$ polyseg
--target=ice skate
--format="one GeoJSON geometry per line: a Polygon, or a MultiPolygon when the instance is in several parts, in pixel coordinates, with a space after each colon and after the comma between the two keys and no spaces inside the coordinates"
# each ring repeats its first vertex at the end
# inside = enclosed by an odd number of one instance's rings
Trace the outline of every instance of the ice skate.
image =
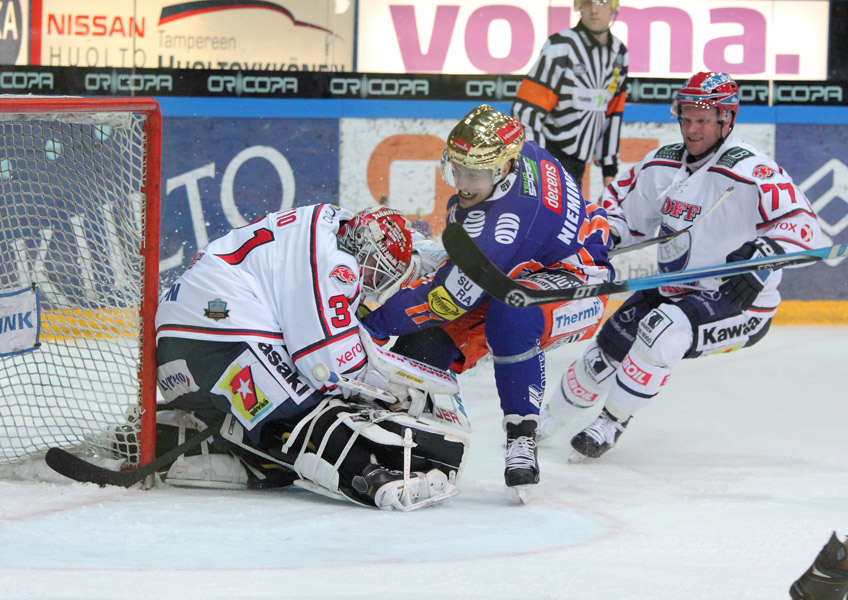
{"type": "Polygon", "coordinates": [[[569,462],[574,463],[582,462],[587,458],[597,458],[601,456],[614,446],[629,422],[631,417],[621,422],[614,417],[604,408],[596,420],[582,431],[572,438],[571,444],[574,451],[569,458],[569,462]]]}
{"type": "Polygon", "coordinates": [[[521,419],[521,417],[512,416],[505,419],[505,425],[507,433],[507,446],[505,454],[505,467],[504,476],[507,487],[514,489],[520,502],[524,504],[529,501],[531,487],[539,483],[539,469],[537,456],[536,437],[537,423],[535,419],[521,419]]]}
{"type": "Polygon", "coordinates": [[[810,567],[800,578],[793,583],[790,589],[790,595],[793,600],[845,600],[848,596],[848,551],[845,544],[839,540],[834,532],[829,540],[819,553],[810,567]]]}

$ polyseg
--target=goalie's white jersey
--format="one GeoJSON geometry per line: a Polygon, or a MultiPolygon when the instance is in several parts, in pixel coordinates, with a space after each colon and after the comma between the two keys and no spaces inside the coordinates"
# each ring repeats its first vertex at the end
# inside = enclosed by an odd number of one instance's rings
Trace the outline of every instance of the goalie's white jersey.
{"type": "Polygon", "coordinates": [[[356,313],[360,300],[360,267],[351,253],[341,248],[336,236],[341,222],[352,218],[352,212],[327,204],[296,208],[270,214],[246,226],[234,230],[212,242],[195,257],[184,274],[161,296],[156,317],[157,340],[163,336],[216,341],[284,344],[298,371],[309,378],[318,390],[325,385],[312,376],[314,366],[322,364],[337,373],[355,377],[367,362],[359,334],[356,313]]]}
{"type": "MultiPolygon", "coordinates": [[[[717,209],[680,236],[657,247],[657,259],[660,272],[678,271],[725,263],[727,255],[748,241],[764,236],[776,240],[788,253],[822,246],[820,227],[807,198],[780,166],[752,146],[731,135],[701,167],[691,173],[684,161],[687,154],[683,143],[666,146],[649,153],[643,160],[605,189],[602,202],[610,223],[621,235],[621,248],[652,236],[676,232],[690,225],[713,206],[730,186],[733,190],[717,209]]],[[[782,274],[778,271],[767,278],[764,289],[757,298],[757,306],[776,308],[780,301],[778,286],[782,274]]],[[[659,291],[668,297],[694,290],[719,290],[720,280],[709,278],[683,285],[662,287],[659,291]]]]}

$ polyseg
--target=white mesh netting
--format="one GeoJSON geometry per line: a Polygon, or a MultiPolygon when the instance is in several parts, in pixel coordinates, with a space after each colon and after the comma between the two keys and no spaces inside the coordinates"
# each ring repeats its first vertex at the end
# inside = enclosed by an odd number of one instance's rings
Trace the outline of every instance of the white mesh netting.
{"type": "MultiPolygon", "coordinates": [[[[139,399],[140,335],[139,309],[143,287],[143,240],[144,200],[141,190],[146,172],[144,114],[106,113],[21,115],[0,113],[0,293],[37,285],[41,300],[41,344],[36,350],[0,358],[0,463],[43,454],[50,447],[83,447],[94,453],[107,453],[113,444],[110,432],[127,422],[126,412],[137,407],[139,399]]],[[[129,443],[121,449],[135,462],[137,449],[131,430],[129,443]]]]}

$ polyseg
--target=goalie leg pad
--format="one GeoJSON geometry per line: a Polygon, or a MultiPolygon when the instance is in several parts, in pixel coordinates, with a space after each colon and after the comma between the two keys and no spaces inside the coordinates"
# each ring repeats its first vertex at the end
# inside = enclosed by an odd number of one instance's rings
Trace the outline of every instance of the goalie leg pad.
{"type": "Polygon", "coordinates": [[[458,486],[467,453],[468,439],[462,432],[434,423],[424,423],[404,414],[364,407],[358,410],[334,400],[333,405],[315,417],[309,436],[309,445],[303,447],[293,466],[301,478],[309,482],[305,487],[312,489],[317,486],[330,497],[343,497],[360,504],[377,506],[377,492],[387,483],[400,481],[400,490],[396,496],[389,495],[390,486],[382,492],[381,506],[406,510],[443,501],[458,493],[458,486]],[[376,478],[381,485],[361,483],[378,468],[387,471],[376,478]]]}
{"type": "MultiPolygon", "coordinates": [[[[219,450],[204,440],[199,448],[177,458],[161,477],[163,482],[178,487],[230,489],[246,489],[249,477],[246,468],[238,458],[228,452],[219,450]]],[[[206,428],[205,424],[190,413],[177,410],[157,411],[157,442],[160,447],[171,445],[175,446],[182,443],[189,437],[206,428]]]]}

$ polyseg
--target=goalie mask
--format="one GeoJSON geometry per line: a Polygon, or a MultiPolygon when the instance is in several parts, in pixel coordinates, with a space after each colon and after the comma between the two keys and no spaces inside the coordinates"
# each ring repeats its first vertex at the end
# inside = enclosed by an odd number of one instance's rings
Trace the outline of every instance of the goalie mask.
{"type": "Polygon", "coordinates": [[[443,180],[452,187],[459,188],[458,181],[460,173],[479,177],[486,185],[494,186],[508,173],[514,161],[519,157],[524,141],[524,129],[519,121],[484,104],[479,106],[466,115],[454,128],[448,136],[441,162],[441,171],[443,180]]]}
{"type": "Polygon", "coordinates": [[[732,129],[735,124],[739,108],[739,95],[737,83],[727,73],[699,72],[692,76],[682,89],[677,92],[671,106],[671,115],[680,120],[683,106],[693,106],[699,108],[717,108],[719,125],[723,127],[724,123],[729,122],[732,129]]]}
{"type": "Polygon", "coordinates": [[[381,207],[374,207],[357,212],[352,219],[344,223],[339,230],[338,237],[341,244],[354,255],[360,266],[363,294],[367,296],[378,294],[389,287],[403,275],[410,265],[412,254],[412,230],[408,221],[400,211],[381,207]]]}

